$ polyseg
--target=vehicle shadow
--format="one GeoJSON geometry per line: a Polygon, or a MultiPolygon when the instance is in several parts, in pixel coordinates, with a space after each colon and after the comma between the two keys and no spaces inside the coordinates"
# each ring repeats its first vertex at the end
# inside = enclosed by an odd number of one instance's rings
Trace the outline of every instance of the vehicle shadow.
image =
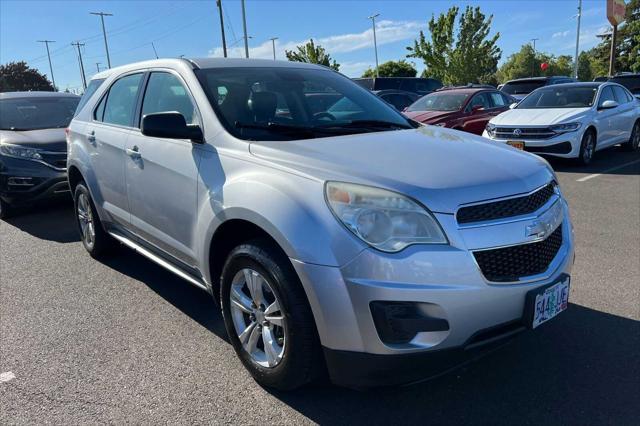
{"type": "Polygon", "coordinates": [[[292,393],[271,392],[277,397],[313,421],[323,424],[426,424],[634,424],[640,414],[640,361],[636,354],[640,343],[640,322],[600,312],[577,305],[571,305],[569,310],[555,320],[521,336],[503,348],[464,368],[425,383],[403,387],[377,389],[361,392],[328,386],[305,389],[292,393]]]}
{"type": "Polygon", "coordinates": [[[587,166],[580,166],[573,160],[551,157],[545,157],[556,172],[594,174],[598,173],[622,175],[640,175],[640,157],[637,152],[630,152],[624,151],[619,147],[612,147],[597,152],[591,164],[587,166]]]}
{"type": "Polygon", "coordinates": [[[35,206],[20,208],[16,210],[16,215],[4,220],[4,221],[39,239],[61,243],[69,243],[81,241],[74,220],[73,203],[69,200],[59,200],[39,204],[35,206]]]}

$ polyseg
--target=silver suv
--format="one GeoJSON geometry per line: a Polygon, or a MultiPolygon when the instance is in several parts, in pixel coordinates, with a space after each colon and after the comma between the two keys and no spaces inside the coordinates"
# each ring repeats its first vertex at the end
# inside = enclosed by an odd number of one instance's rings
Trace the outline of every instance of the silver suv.
{"type": "Polygon", "coordinates": [[[245,367],[261,385],[290,390],[328,374],[333,383],[357,387],[405,383],[439,373],[525,329],[536,327],[567,308],[569,274],[574,258],[572,229],[566,205],[551,167],[539,157],[460,132],[410,122],[382,100],[340,74],[320,66],[287,62],[212,58],[155,60],[128,65],[96,75],[68,132],[68,172],[83,244],[92,257],[104,256],[116,243],[125,244],[218,299],[231,343],[245,367]]]}

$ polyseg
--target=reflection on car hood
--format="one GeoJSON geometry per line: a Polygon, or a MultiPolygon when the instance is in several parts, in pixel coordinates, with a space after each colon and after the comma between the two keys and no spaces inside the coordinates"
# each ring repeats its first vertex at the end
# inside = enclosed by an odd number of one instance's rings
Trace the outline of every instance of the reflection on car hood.
{"type": "Polygon", "coordinates": [[[560,108],[538,109],[517,109],[508,110],[491,119],[491,123],[496,125],[513,126],[546,126],[579,119],[591,109],[589,108],[560,108]]]}
{"type": "Polygon", "coordinates": [[[454,114],[459,111],[406,111],[402,113],[409,118],[427,124],[443,119],[454,114]]]}
{"type": "Polygon", "coordinates": [[[436,212],[454,213],[461,204],[528,192],[547,183],[552,177],[552,173],[544,161],[538,157],[483,138],[437,127],[425,127],[414,130],[392,131],[285,142],[254,142],[249,146],[252,154],[300,173],[322,180],[338,180],[386,188],[414,197],[436,212]]]}
{"type": "Polygon", "coordinates": [[[0,142],[14,144],[51,151],[59,151],[63,152],[67,150],[65,135],[65,131],[63,128],[47,129],[23,131],[18,131],[0,130],[0,142]]]}

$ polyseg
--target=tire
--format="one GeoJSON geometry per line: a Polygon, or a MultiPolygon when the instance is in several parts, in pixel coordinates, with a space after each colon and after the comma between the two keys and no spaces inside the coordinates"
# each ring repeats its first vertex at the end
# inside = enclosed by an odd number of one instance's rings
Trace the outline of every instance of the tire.
{"type": "Polygon", "coordinates": [[[589,129],[584,134],[582,138],[579,154],[577,161],[580,165],[586,166],[592,163],[596,150],[595,152],[597,141],[597,135],[593,130],[589,129]]]}
{"type": "Polygon", "coordinates": [[[78,227],[83,245],[89,254],[94,258],[98,259],[103,257],[111,251],[115,245],[115,241],[107,234],[103,227],[90,194],[83,181],[76,186],[74,193],[74,210],[78,227]]]}
{"type": "Polygon", "coordinates": [[[15,212],[12,206],[11,205],[0,198],[0,219],[6,219],[12,217],[15,212]]]}
{"type": "Polygon", "coordinates": [[[281,390],[291,390],[312,382],[323,375],[322,352],[312,312],[301,284],[287,257],[277,247],[265,240],[252,240],[233,249],[226,260],[221,276],[220,297],[225,325],[231,343],[244,366],[260,385],[281,390]],[[258,290],[249,290],[249,285],[258,290]]]}
{"type": "Polygon", "coordinates": [[[640,121],[636,121],[633,128],[629,141],[623,144],[622,143],[622,147],[625,151],[634,152],[640,151],[640,121]]]}

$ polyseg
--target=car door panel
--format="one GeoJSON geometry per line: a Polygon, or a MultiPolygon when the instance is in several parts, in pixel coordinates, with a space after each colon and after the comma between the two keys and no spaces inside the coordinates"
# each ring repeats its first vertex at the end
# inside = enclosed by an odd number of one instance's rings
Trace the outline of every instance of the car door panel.
{"type": "Polygon", "coordinates": [[[598,109],[596,114],[596,118],[598,131],[597,150],[602,149],[616,143],[617,137],[615,124],[617,121],[616,115],[618,112],[618,108],[604,109],[599,109],[605,101],[609,100],[616,101],[615,97],[611,88],[608,86],[602,89],[598,101],[598,109]]]}
{"type": "Polygon", "coordinates": [[[617,120],[615,124],[616,126],[617,136],[618,142],[625,142],[630,139],[632,131],[636,118],[636,107],[634,102],[630,102],[624,89],[618,86],[613,86],[614,94],[619,105],[618,110],[617,120]]]}

